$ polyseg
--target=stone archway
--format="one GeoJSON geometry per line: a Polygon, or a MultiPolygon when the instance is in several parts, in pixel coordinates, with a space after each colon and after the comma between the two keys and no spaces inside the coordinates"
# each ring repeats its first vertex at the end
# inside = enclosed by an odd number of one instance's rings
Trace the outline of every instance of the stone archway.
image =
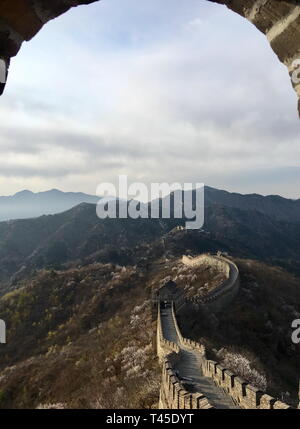
{"type": "MultiPolygon", "coordinates": [[[[225,5],[233,11],[244,17],[254,24],[259,30],[265,34],[273,50],[281,61],[287,66],[293,86],[299,97],[298,109],[300,114],[300,6],[298,0],[204,0],[225,5]]],[[[23,42],[28,41],[50,20],[68,11],[71,7],[90,4],[98,0],[0,0],[0,58],[8,69],[11,57],[17,54],[23,42]]],[[[0,82],[0,95],[3,91],[5,84],[0,82]]]]}

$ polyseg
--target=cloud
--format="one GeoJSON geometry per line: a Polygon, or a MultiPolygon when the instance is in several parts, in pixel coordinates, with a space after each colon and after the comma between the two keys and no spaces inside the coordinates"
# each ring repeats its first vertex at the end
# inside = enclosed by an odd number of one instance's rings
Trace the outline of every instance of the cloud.
{"type": "Polygon", "coordinates": [[[296,196],[299,188],[299,125],[296,110],[296,97],[290,85],[286,69],[278,61],[264,37],[249,23],[221,6],[195,0],[187,2],[170,0],[145,2],[134,0],[104,0],[88,7],[78,8],[47,25],[39,35],[23,48],[19,56],[12,62],[6,95],[0,100],[0,144],[1,170],[0,193],[14,192],[24,187],[38,190],[40,186],[94,192],[99,181],[116,181],[119,173],[128,174],[132,180],[182,182],[197,181],[220,187],[231,187],[238,191],[248,191],[252,180],[254,192],[272,193],[278,185],[277,175],[282,178],[285,172],[294,171],[280,192],[296,196]]]}

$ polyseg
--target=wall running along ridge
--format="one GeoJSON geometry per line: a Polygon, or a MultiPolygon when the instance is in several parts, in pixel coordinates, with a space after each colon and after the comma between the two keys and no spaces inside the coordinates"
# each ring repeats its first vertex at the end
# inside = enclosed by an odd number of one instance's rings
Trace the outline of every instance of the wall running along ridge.
{"type": "Polygon", "coordinates": [[[188,300],[189,303],[198,306],[204,305],[214,312],[217,312],[226,306],[230,304],[238,292],[239,288],[239,271],[236,265],[230,260],[223,257],[208,255],[207,253],[194,258],[183,256],[182,259],[182,263],[191,267],[196,267],[201,265],[213,267],[225,276],[226,280],[203,297],[196,297],[188,300]]]}
{"type": "MultiPolygon", "coordinates": [[[[201,392],[191,393],[184,388],[176,374],[176,362],[180,357],[180,343],[186,347],[198,352],[201,357],[201,370],[205,376],[212,378],[215,384],[234,400],[233,401],[241,408],[246,409],[287,409],[291,407],[253,386],[245,380],[226,368],[216,362],[206,358],[206,351],[204,345],[185,338],[182,335],[177,321],[174,302],[172,304],[172,315],[174,323],[179,340],[179,345],[166,340],[163,336],[163,332],[161,318],[160,306],[158,304],[157,333],[157,350],[160,362],[162,366],[162,379],[161,383],[159,407],[171,409],[204,409],[213,408],[209,402],[208,398],[201,392]]],[[[219,267],[224,272],[230,272],[230,268],[229,264],[232,264],[238,269],[230,260],[223,258],[206,255],[201,256],[187,261],[184,256],[183,261],[191,265],[210,262],[219,267]],[[228,264],[228,268],[225,268],[224,264],[228,264]]],[[[222,306],[224,302],[222,293],[214,294],[215,301],[220,300],[222,306]]],[[[235,275],[232,279],[231,287],[235,290],[238,280],[235,275]]],[[[227,291],[229,286],[226,280],[223,284],[227,291]]],[[[222,288],[221,284],[218,288],[222,288]]]]}
{"type": "MultiPolygon", "coordinates": [[[[265,34],[273,50],[281,61],[287,66],[290,75],[300,67],[294,61],[300,58],[300,6],[298,0],[206,0],[216,3],[227,5],[228,8],[244,17],[254,24],[261,32],[265,34]]],[[[9,67],[10,58],[16,55],[24,41],[28,41],[37,34],[40,29],[50,20],[68,11],[71,7],[89,4],[99,0],[0,0],[0,58],[4,59],[9,67]]],[[[300,83],[292,83],[299,98],[299,114],[300,112],[300,83]]],[[[1,94],[4,89],[4,83],[0,89],[1,94]]]]}

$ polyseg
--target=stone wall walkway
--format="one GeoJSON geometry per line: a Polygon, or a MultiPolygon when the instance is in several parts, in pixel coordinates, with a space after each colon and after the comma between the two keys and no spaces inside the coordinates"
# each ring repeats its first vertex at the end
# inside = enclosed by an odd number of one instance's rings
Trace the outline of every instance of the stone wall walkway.
{"type": "Polygon", "coordinates": [[[161,311],[161,321],[164,338],[179,345],[180,349],[178,362],[175,364],[174,368],[177,372],[186,390],[192,392],[200,392],[207,397],[208,400],[213,407],[221,409],[237,409],[239,408],[223,390],[215,385],[211,378],[203,375],[201,367],[201,355],[199,352],[189,349],[181,343],[176,331],[176,330],[172,316],[172,308],[167,308],[162,310],[161,311]]]}

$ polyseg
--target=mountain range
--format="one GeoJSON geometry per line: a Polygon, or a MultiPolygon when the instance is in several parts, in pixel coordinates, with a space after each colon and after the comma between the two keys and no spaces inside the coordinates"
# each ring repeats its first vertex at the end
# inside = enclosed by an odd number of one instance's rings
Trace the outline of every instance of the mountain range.
{"type": "MultiPolygon", "coordinates": [[[[190,230],[183,228],[185,219],[98,219],[95,201],[79,203],[60,213],[0,222],[0,319],[7,321],[8,343],[0,349],[0,408],[156,408],[161,375],[153,345],[155,316],[151,302],[153,291],[178,269],[183,254],[196,255],[205,252],[221,252],[233,258],[240,270],[241,287],[233,305],[216,314],[200,309],[188,313],[179,321],[188,338],[204,342],[211,359],[217,359],[214,354],[229,347],[230,351],[247,358],[255,370],[267,376],[269,393],[276,397],[288,391],[293,405],[297,403],[299,364],[299,354],[290,340],[292,319],[299,318],[300,310],[299,297],[300,245],[299,201],[288,200],[281,197],[233,194],[206,187],[205,192],[205,222],[202,229],[190,230]]],[[[41,198],[25,191],[22,196],[23,202],[41,198]]],[[[57,209],[56,198],[64,199],[65,193],[50,190],[57,209]]],[[[48,199],[43,196],[47,204],[39,209],[53,211],[48,199]]],[[[64,203],[74,204],[74,200],[66,198],[64,203]]]]}
{"type": "MultiPolygon", "coordinates": [[[[96,214],[96,205],[89,203],[81,203],[61,213],[40,216],[35,218],[14,220],[0,222],[0,282],[4,282],[5,288],[36,269],[66,266],[75,262],[81,265],[93,262],[113,262],[123,265],[130,264],[134,265],[152,256],[145,251],[145,247],[152,245],[152,252],[179,254],[188,250],[195,253],[220,250],[238,257],[249,257],[280,265],[296,273],[300,272],[300,226],[298,212],[299,202],[278,197],[265,197],[257,195],[247,195],[233,194],[211,188],[205,188],[205,220],[204,229],[172,233],[175,227],[184,225],[184,219],[99,219],[96,214]],[[166,249],[161,249],[163,242],[166,249]]],[[[49,202],[54,201],[53,207],[58,208],[57,201],[61,201],[60,207],[83,198],[89,198],[94,202],[96,197],[83,194],[63,193],[59,191],[50,191],[42,194],[23,193],[21,200],[26,201],[48,201],[47,211],[54,211],[49,202]],[[61,202],[66,195],[65,203],[61,202]]]]}
{"type": "Polygon", "coordinates": [[[272,195],[264,196],[257,194],[245,194],[233,193],[222,190],[215,189],[211,187],[205,186],[205,205],[218,204],[225,206],[244,210],[257,211],[266,214],[274,219],[288,222],[299,223],[300,221],[300,199],[295,200],[282,197],[278,195],[272,195]]]}
{"type": "MultiPolygon", "coordinates": [[[[33,218],[45,215],[60,213],[66,211],[79,204],[84,203],[96,204],[100,198],[96,196],[80,192],[65,192],[55,189],[35,193],[28,190],[24,190],[11,196],[0,196],[0,221],[19,219],[33,218]]],[[[245,194],[233,193],[205,186],[205,205],[209,206],[217,204],[228,207],[244,210],[252,210],[260,212],[269,216],[276,220],[296,223],[300,223],[300,199],[295,200],[289,199],[276,195],[263,196],[258,194],[245,194]]]]}
{"type": "Polygon", "coordinates": [[[33,218],[39,216],[63,212],[83,202],[90,203],[96,203],[100,200],[98,197],[79,192],[63,192],[56,189],[53,189],[48,191],[35,193],[28,190],[24,190],[11,196],[0,196],[0,221],[15,219],[33,218]]]}

